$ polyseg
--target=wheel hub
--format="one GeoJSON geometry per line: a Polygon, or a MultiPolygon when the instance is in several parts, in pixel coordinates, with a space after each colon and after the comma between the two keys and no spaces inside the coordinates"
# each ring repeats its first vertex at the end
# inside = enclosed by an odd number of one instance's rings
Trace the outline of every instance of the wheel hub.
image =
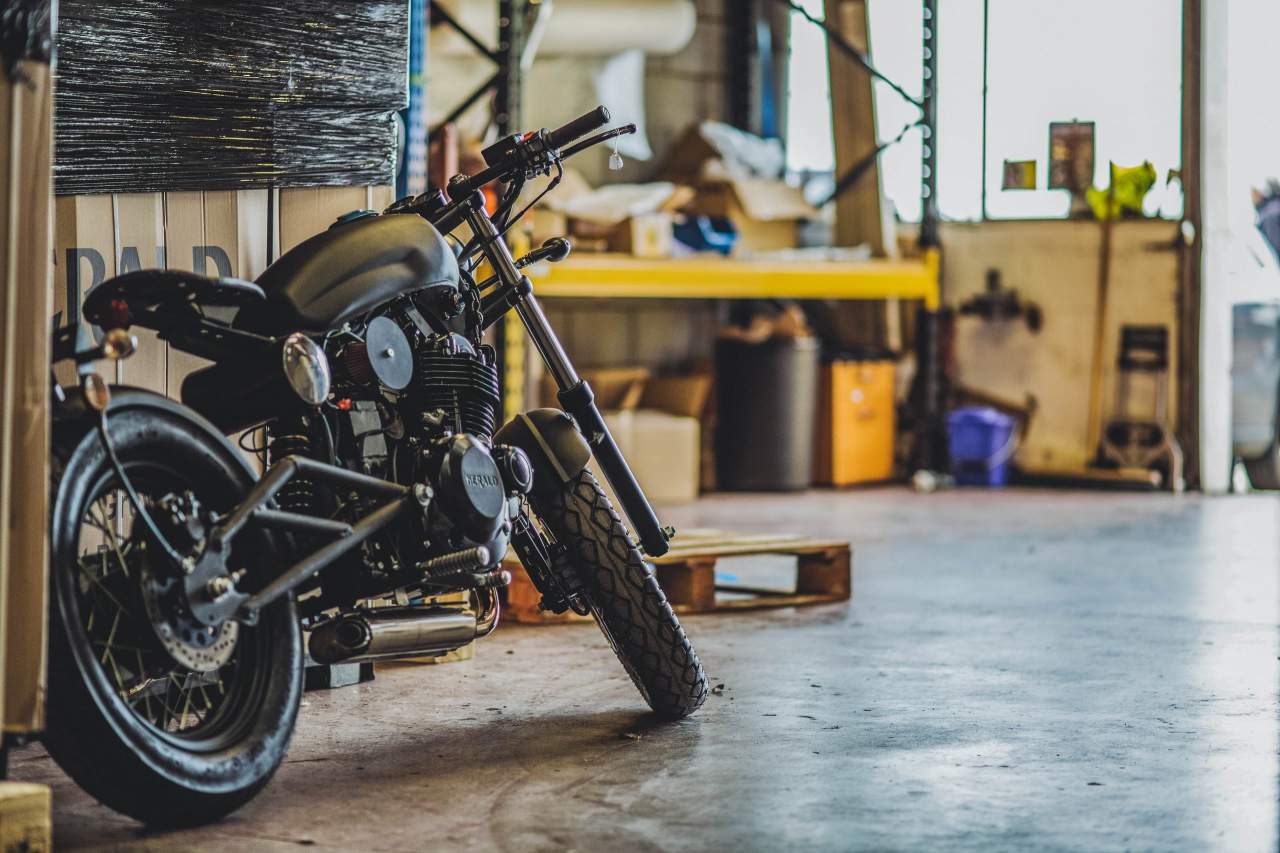
{"type": "MultiPolygon", "coordinates": [[[[178,566],[145,542],[138,544],[150,559],[145,560],[141,585],[143,602],[149,622],[162,648],[175,662],[196,673],[214,672],[229,661],[235,649],[240,626],[233,620],[224,620],[211,624],[200,619],[194,611],[191,595],[193,558],[187,558],[178,566]]],[[[181,495],[169,495],[158,503],[153,519],[171,547],[181,555],[199,551],[205,541],[208,522],[196,498],[188,492],[181,495]]]]}
{"type": "Polygon", "coordinates": [[[159,642],[167,654],[182,666],[195,672],[212,672],[222,667],[230,660],[238,638],[239,624],[229,619],[216,626],[207,626],[195,619],[181,603],[184,596],[180,579],[159,577],[149,565],[144,571],[142,587],[144,604],[148,618],[159,642]]]}

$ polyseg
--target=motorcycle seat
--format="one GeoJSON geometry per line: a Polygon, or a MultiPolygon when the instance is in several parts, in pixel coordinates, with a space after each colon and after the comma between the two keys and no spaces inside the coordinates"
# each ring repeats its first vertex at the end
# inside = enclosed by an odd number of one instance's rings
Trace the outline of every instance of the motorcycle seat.
{"type": "Polygon", "coordinates": [[[186,271],[167,269],[152,269],[132,272],[106,280],[92,288],[86,296],[82,312],[85,319],[101,328],[128,328],[131,324],[157,329],[157,323],[167,323],[179,318],[203,316],[205,308],[237,308],[266,299],[263,289],[255,283],[235,278],[213,278],[186,271]]]}

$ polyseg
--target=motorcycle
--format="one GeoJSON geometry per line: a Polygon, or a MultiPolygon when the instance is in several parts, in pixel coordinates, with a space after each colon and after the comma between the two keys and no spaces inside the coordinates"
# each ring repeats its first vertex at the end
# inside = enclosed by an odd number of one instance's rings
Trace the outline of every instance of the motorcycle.
{"type": "Polygon", "coordinates": [[[645,559],[663,554],[674,531],[660,524],[535,297],[524,267],[564,259],[570,244],[559,238],[516,260],[504,238],[526,181],[543,175],[554,189],[566,158],[635,129],[632,125],[598,132],[611,118],[602,106],[560,128],[506,137],[484,150],[485,170],[450,180],[449,190],[399,200],[381,213],[356,211],[282,255],[254,283],[171,270],[136,271],[103,282],[86,295],[82,322],[55,331],[54,360],[74,362],[80,387],[54,385],[47,748],[73,780],[109,807],[152,825],[173,826],[210,822],[240,807],[265,786],[284,757],[298,714],[306,651],[318,665],[446,653],[489,634],[499,622],[504,555],[513,548],[550,611],[591,613],[652,711],[669,720],[692,714],[708,696],[704,670],[645,559]],[[497,427],[501,390],[496,355],[483,333],[514,310],[557,384],[560,408],[528,411],[497,427]],[[143,390],[109,386],[94,369],[95,360],[127,358],[136,345],[132,327],[152,328],[168,345],[211,361],[183,381],[180,403],[143,390]],[[587,466],[592,457],[607,477],[639,545],[587,466]],[[487,213],[480,188],[495,182],[501,191],[493,214],[487,213]],[[434,603],[450,593],[464,593],[467,606],[434,603]],[[261,477],[241,450],[259,456],[261,477]]]}

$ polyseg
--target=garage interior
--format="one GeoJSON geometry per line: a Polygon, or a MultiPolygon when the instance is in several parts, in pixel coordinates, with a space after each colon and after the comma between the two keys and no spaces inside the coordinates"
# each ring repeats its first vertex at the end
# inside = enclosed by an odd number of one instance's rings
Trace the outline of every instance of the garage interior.
{"type": "MultiPolygon", "coordinates": [[[[0,850],[743,850],[1274,849],[1280,845],[1280,117],[1264,74],[1280,11],[1256,0],[302,0],[273,4],[11,0],[0,12],[0,850]],[[330,598],[343,564],[305,565],[363,535],[366,502],[345,500],[316,512],[305,535],[337,534],[337,544],[278,560],[298,571],[260,612],[285,613],[297,660],[294,732],[234,807],[209,806],[208,820],[173,815],[228,790],[198,779],[186,801],[92,739],[151,725],[160,750],[218,728],[221,710],[170,709],[166,678],[126,684],[90,620],[79,629],[60,579],[69,473],[135,405],[125,386],[207,422],[253,483],[289,465],[278,424],[299,416],[298,387],[261,380],[218,346],[229,339],[275,346],[301,338],[326,364],[318,411],[340,481],[421,503],[422,539],[461,512],[450,488],[477,502],[476,443],[505,488],[510,524],[476,534],[474,506],[448,552],[425,551],[409,562],[425,581],[330,598]],[[376,304],[377,277],[346,289],[329,325],[268,329],[253,300],[277,307],[295,281],[333,274],[291,260],[361,230],[342,252],[372,251],[380,222],[456,237],[443,264],[492,297],[458,297],[453,315],[486,324],[477,343],[376,304]],[[676,614],[697,658],[681,660],[690,680],[678,702],[656,695],[579,551],[537,501],[550,482],[600,481],[634,547],[624,559],[676,614]],[[413,395],[445,355],[493,365],[486,416],[453,393],[457,428],[420,446],[404,436],[439,425],[448,405],[413,395]],[[186,289],[234,318],[197,347],[155,283],[186,289]],[[465,624],[466,640],[399,640],[379,633],[376,613],[465,624]],[[107,697],[67,688],[82,628],[107,697]],[[367,650],[327,655],[344,619],[367,618],[367,650]],[[547,424],[568,422],[586,454],[574,470],[547,424]],[[402,437],[425,460],[408,475],[397,464],[402,437]],[[413,350],[404,378],[375,357],[413,350]],[[610,460],[615,441],[648,504],[610,460]],[[138,719],[124,725],[98,702],[117,702],[138,719]]],[[[187,565],[165,520],[134,521],[135,507],[173,507],[125,482],[111,519],[145,554],[146,655],[169,655],[208,688],[229,660],[176,651],[157,609],[178,594],[157,580],[166,547],[181,575],[203,577],[205,536],[190,535],[200,561],[187,565]]],[[[226,590],[245,600],[233,616],[206,615],[198,595],[178,609],[241,652],[268,631],[250,608],[275,587],[227,569],[226,590]]],[[[287,484],[245,515],[303,533],[287,484]]],[[[112,601],[131,582],[134,550],[95,544],[103,566],[117,554],[127,580],[88,579],[112,601]]],[[[384,305],[437,299],[421,272],[384,305]]],[[[190,511],[212,542],[236,512],[190,511]]],[[[297,469],[293,485],[328,483],[320,469],[297,469]]]]}

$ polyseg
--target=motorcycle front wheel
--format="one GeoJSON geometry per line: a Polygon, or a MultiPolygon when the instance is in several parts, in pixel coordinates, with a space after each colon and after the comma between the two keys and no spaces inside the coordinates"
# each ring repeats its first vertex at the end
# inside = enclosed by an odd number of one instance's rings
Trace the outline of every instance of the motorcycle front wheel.
{"type": "Polygon", "coordinates": [[[707,679],[700,661],[656,579],[592,472],[585,470],[569,483],[531,496],[534,509],[547,532],[564,547],[555,549],[555,559],[566,559],[583,584],[583,594],[596,621],[630,677],[653,711],[665,719],[678,719],[693,713],[705,702],[708,692],[707,679]]]}
{"type": "MultiPolygon", "coordinates": [[[[263,610],[253,628],[229,622],[216,629],[196,625],[180,613],[161,613],[172,604],[154,594],[167,563],[155,556],[97,432],[91,429],[69,441],[55,439],[50,568],[50,629],[46,745],[53,758],[82,788],[109,807],[152,826],[173,827],[209,823],[240,807],[265,786],[283,759],[295,724],[301,692],[303,656],[295,606],[289,595],[263,610]],[[203,629],[217,640],[211,644],[195,634],[203,629]]],[[[188,494],[213,513],[228,512],[252,485],[252,474],[231,445],[204,420],[171,402],[134,391],[113,404],[108,423],[117,457],[143,504],[152,510],[167,495],[188,494]]],[[[271,565],[271,541],[246,530],[232,548],[231,566],[246,570],[246,585],[252,585],[253,571],[271,565]]]]}

